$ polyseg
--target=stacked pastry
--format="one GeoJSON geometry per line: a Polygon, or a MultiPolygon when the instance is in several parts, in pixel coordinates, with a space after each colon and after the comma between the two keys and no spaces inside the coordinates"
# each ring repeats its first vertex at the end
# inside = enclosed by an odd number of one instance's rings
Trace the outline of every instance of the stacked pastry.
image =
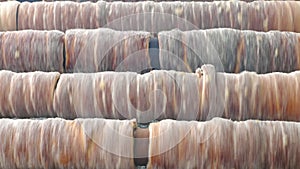
{"type": "Polygon", "coordinates": [[[89,30],[68,30],[65,35],[66,54],[65,57],[66,62],[65,65],[66,72],[94,72],[114,70],[119,71],[124,71],[121,69],[128,68],[126,70],[137,71],[145,67],[150,67],[150,58],[148,50],[148,47],[151,35],[147,32],[129,31],[115,31],[110,29],[102,28],[103,29],[89,30]]]}
{"type": "Polygon", "coordinates": [[[49,72],[53,71],[64,72],[93,72],[113,70],[120,71],[127,70],[138,71],[145,67],[150,67],[150,58],[148,48],[151,35],[147,32],[133,31],[116,31],[104,28],[92,30],[78,30],[80,29],[69,30],[65,33],[54,30],[49,31],[33,30],[28,30],[4,32],[0,32],[0,42],[1,46],[0,53],[0,69],[7,70],[11,70],[17,72],[23,72],[42,71],[49,72]]]}
{"type": "Polygon", "coordinates": [[[258,74],[251,72],[244,72],[239,74],[217,73],[213,66],[205,65],[195,73],[187,73],[172,71],[156,70],[146,74],[141,75],[136,73],[120,72],[82,73],[62,74],[51,72],[47,73],[43,72],[15,73],[10,71],[0,71],[0,79],[2,83],[0,90],[3,98],[0,107],[1,117],[61,117],[69,119],[73,119],[79,117],[97,117],[117,119],[138,118],[138,122],[142,121],[147,122],[154,120],[170,119],[187,120],[205,120],[214,117],[222,117],[237,120],[257,119],[272,120],[279,120],[300,121],[300,115],[298,111],[300,105],[297,97],[300,93],[300,72],[296,71],[291,73],[280,73],[258,74]]]}
{"type": "Polygon", "coordinates": [[[133,130],[136,123],[132,120],[128,120],[120,121],[116,120],[94,119],[77,119],[72,121],[57,118],[55,119],[45,119],[41,120],[27,119],[1,119],[0,132],[1,139],[0,152],[0,167],[3,168],[134,168],[133,153],[133,130]],[[112,138],[115,141],[107,141],[112,138]]]}
{"type": "Polygon", "coordinates": [[[0,64],[0,68],[6,70],[12,70],[16,72],[39,71],[55,71],[64,72],[64,61],[63,54],[64,46],[63,42],[64,34],[58,31],[41,31],[27,30],[25,31],[16,31],[6,32],[0,33],[1,47],[0,51],[1,53],[0,64]]]}
{"type": "Polygon", "coordinates": [[[251,120],[240,122],[235,122],[223,119],[216,118],[206,122],[187,122],[168,120],[164,120],[158,123],[150,124],[149,130],[150,132],[149,158],[148,168],[296,168],[299,166],[300,148],[298,143],[300,127],[298,123],[278,121],[255,121],[251,120]]]}
{"type": "Polygon", "coordinates": [[[17,30],[17,9],[20,3],[13,1],[11,2],[1,2],[0,7],[0,31],[4,31],[17,30]]]}
{"type": "Polygon", "coordinates": [[[87,29],[103,27],[107,27],[119,30],[142,30],[152,32],[157,32],[174,28],[178,28],[182,30],[206,29],[211,28],[231,28],[247,30],[267,31],[272,30],[291,31],[300,32],[300,26],[298,22],[300,16],[300,3],[296,1],[277,1],[273,2],[263,1],[249,3],[240,1],[192,2],[138,2],[134,3],[130,2],[109,2],[101,1],[93,3],[89,2],[83,3],[64,1],[58,2],[43,2],[27,3],[3,2],[0,7],[0,18],[6,19],[0,22],[0,30],[16,30],[29,29],[48,30],[55,29],[63,31],[74,28],[83,28],[87,29]]]}
{"type": "Polygon", "coordinates": [[[208,63],[215,65],[218,71],[233,72],[237,73],[245,70],[252,71],[259,73],[282,72],[289,72],[299,70],[300,46],[300,34],[291,32],[270,31],[270,32],[243,31],[231,29],[226,29],[220,28],[218,29],[183,31],[177,30],[160,32],[158,36],[160,52],[160,59],[161,68],[168,69],[178,69],[194,71],[203,64],[208,63]]]}
{"type": "Polygon", "coordinates": [[[248,3],[240,1],[220,2],[104,2],[40,2],[32,3],[0,2],[0,31],[0,41],[0,168],[134,168],[140,164],[151,168],[295,168],[299,167],[300,147],[298,143],[300,135],[300,102],[298,98],[300,86],[300,40],[299,33],[300,3],[292,1],[279,1],[273,2],[261,1],[248,3]]]}
{"type": "Polygon", "coordinates": [[[177,30],[165,31],[158,33],[157,39],[150,32],[138,31],[117,31],[106,28],[101,28],[92,30],[76,29],[72,29],[65,32],[53,31],[30,30],[3,32],[0,33],[0,43],[2,47],[0,50],[0,68],[6,70],[11,70],[17,72],[43,71],[48,72],[53,71],[73,73],[78,72],[89,73],[107,71],[124,71],[141,72],[145,69],[150,68],[154,68],[189,72],[193,72],[204,64],[212,64],[216,67],[217,71],[223,71],[231,73],[238,73],[245,70],[260,73],[283,72],[290,72],[299,70],[300,66],[300,33],[274,31],[266,32],[244,31],[224,28],[204,30],[182,31],[177,30]],[[157,46],[153,49],[150,42],[156,42],[157,46]]]}
{"type": "Polygon", "coordinates": [[[256,2],[248,3],[239,1],[231,2],[175,2],[162,2],[158,3],[152,2],[123,3],[117,2],[105,2],[101,1],[96,3],[56,2],[54,3],[40,2],[31,4],[25,3],[20,4],[18,16],[18,29],[58,29],[64,31],[71,28],[89,28],[108,27],[120,30],[145,30],[155,32],[169,29],[173,27],[179,28],[183,30],[217,28],[225,27],[229,28],[244,29],[263,31],[274,30],[291,31],[300,32],[300,25],[296,22],[300,16],[299,10],[300,6],[300,2],[256,2]],[[80,15],[79,13],[85,13],[85,16],[80,15]]]}

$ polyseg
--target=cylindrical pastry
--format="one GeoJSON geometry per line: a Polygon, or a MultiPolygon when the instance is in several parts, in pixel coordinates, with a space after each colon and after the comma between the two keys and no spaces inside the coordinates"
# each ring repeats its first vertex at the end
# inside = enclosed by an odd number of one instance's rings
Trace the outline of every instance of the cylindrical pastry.
{"type": "Polygon", "coordinates": [[[161,32],[158,35],[160,54],[159,58],[161,69],[172,69],[184,71],[193,72],[199,67],[204,64],[214,64],[219,72],[220,71],[234,73],[238,73],[245,70],[252,71],[259,73],[282,72],[291,72],[300,69],[300,34],[297,33],[273,31],[267,32],[243,31],[225,28],[223,29],[197,30],[184,32],[177,30],[161,32]]]}
{"type": "Polygon", "coordinates": [[[16,1],[8,1],[6,2],[1,2],[0,7],[0,31],[10,31],[17,30],[17,10],[20,3],[16,1]]]}
{"type": "Polygon", "coordinates": [[[112,29],[100,28],[101,29],[89,30],[68,30],[65,35],[66,53],[66,72],[94,72],[114,70],[115,71],[133,71],[138,72],[146,68],[151,67],[150,62],[150,58],[148,49],[150,38],[150,33],[144,32],[125,31],[125,32],[110,30],[112,29]]]}
{"type": "Polygon", "coordinates": [[[0,41],[1,47],[0,51],[1,55],[0,60],[0,69],[11,70],[11,71],[20,72],[45,71],[47,72],[54,71],[63,72],[64,68],[63,61],[64,63],[63,50],[64,46],[63,42],[64,34],[58,31],[45,31],[27,30],[22,31],[18,31],[6,32],[0,33],[0,41]]]}
{"type": "Polygon", "coordinates": [[[63,31],[73,28],[97,28],[102,27],[111,28],[117,30],[136,30],[157,33],[161,31],[177,28],[181,30],[189,30],[215,28],[232,28],[246,30],[266,31],[275,30],[300,32],[298,20],[299,16],[300,2],[294,1],[270,1],[272,2],[261,1],[248,3],[240,1],[192,2],[149,2],[151,1],[131,3],[133,2],[107,2],[103,1],[95,3],[87,2],[83,3],[71,2],[47,2],[25,3],[20,4],[18,15],[18,29],[55,29],[63,31]]]}
{"type": "Polygon", "coordinates": [[[0,117],[19,117],[23,118],[38,117],[56,117],[53,107],[53,98],[56,85],[59,78],[60,74],[56,72],[50,73],[37,72],[29,73],[15,73],[8,71],[0,71],[0,78],[1,83],[0,88],[1,92],[0,117]]]}
{"type": "Polygon", "coordinates": [[[300,72],[298,71],[291,73],[274,73],[259,75],[253,72],[245,72],[238,74],[233,74],[216,72],[213,66],[209,65],[204,65],[194,73],[190,73],[161,70],[154,70],[142,75],[132,72],[116,72],[82,73],[65,74],[36,72],[34,73],[14,73],[2,70],[0,80],[4,82],[0,87],[3,98],[1,102],[1,112],[2,117],[57,117],[55,116],[71,119],[78,117],[96,117],[118,119],[129,119],[136,118],[139,123],[148,123],[154,120],[170,119],[185,120],[198,120],[202,121],[216,117],[222,117],[237,120],[257,119],[264,120],[277,120],[300,121],[300,117],[299,108],[300,102],[298,98],[300,86],[298,82],[300,77],[300,72]],[[32,105],[42,106],[38,108],[32,107],[32,105]],[[32,98],[37,95],[35,99],[32,98]]]}
{"type": "Polygon", "coordinates": [[[224,168],[297,168],[300,164],[300,145],[298,144],[300,137],[300,123],[277,121],[258,121],[252,120],[240,122],[235,122],[224,119],[216,118],[206,122],[192,122],[168,120],[164,120],[157,123],[151,123],[149,127],[150,136],[149,151],[149,160],[147,168],[154,168],[158,169],[163,168],[224,168]]]}
{"type": "Polygon", "coordinates": [[[54,109],[58,116],[66,118],[87,117],[96,117],[118,119],[131,119],[136,117],[136,113],[132,107],[132,111],[129,106],[133,107],[129,99],[129,98],[135,102],[137,101],[139,97],[131,91],[137,90],[136,86],[132,86],[132,82],[136,80],[137,73],[123,73],[105,72],[100,73],[88,73],[62,74],[58,83],[54,96],[54,109]]]}
{"type": "Polygon", "coordinates": [[[196,74],[186,73],[180,73],[173,71],[152,71],[149,73],[142,75],[126,72],[107,72],[83,74],[82,73],[66,74],[61,75],[56,88],[54,96],[54,109],[58,116],[66,118],[87,117],[95,117],[125,119],[137,118],[137,121],[141,123],[148,123],[153,120],[166,118],[192,120],[197,118],[198,114],[200,97],[198,87],[198,78],[196,74]],[[193,101],[194,105],[190,105],[193,101]]]}
{"type": "Polygon", "coordinates": [[[260,75],[250,72],[246,72],[239,74],[216,73],[213,67],[207,66],[202,66],[202,72],[192,73],[187,73],[171,71],[152,71],[143,75],[139,75],[135,73],[121,73],[107,72],[92,74],[65,74],[61,76],[55,92],[54,101],[54,107],[59,117],[73,118],[78,117],[130,118],[136,118],[141,123],[145,123],[155,120],[167,119],[168,118],[182,120],[205,120],[214,117],[223,117],[237,120],[254,119],[285,120],[300,121],[300,115],[297,110],[299,104],[296,98],[298,94],[298,82],[299,72],[287,74],[281,73],[273,73],[264,75],[260,75]]]}
{"type": "Polygon", "coordinates": [[[101,12],[96,3],[87,2],[81,3],[72,2],[68,1],[63,2],[37,2],[31,3],[25,2],[20,4],[18,15],[18,29],[22,30],[23,29],[51,30],[55,29],[56,30],[66,31],[66,30],[74,28],[85,28],[87,29],[100,27],[105,25],[100,25],[100,21],[99,17],[101,17],[101,12]]]}
{"type": "Polygon", "coordinates": [[[134,142],[133,133],[136,123],[132,120],[121,121],[117,120],[93,119],[77,119],[72,121],[57,118],[53,119],[0,119],[0,136],[1,140],[0,151],[0,168],[61,168],[134,168],[134,142]]]}
{"type": "Polygon", "coordinates": [[[146,2],[138,2],[134,3],[120,2],[107,2],[106,10],[107,23],[106,27],[118,30],[142,30],[156,33],[164,30],[168,30],[178,28],[182,30],[207,29],[212,28],[232,28],[246,30],[267,31],[271,30],[292,31],[299,32],[296,20],[299,16],[299,2],[293,1],[288,2],[284,1],[274,2],[269,2],[261,1],[248,3],[240,1],[190,2],[155,2],[150,1],[146,2]]]}
{"type": "Polygon", "coordinates": [[[238,74],[216,73],[214,67],[210,65],[205,65],[196,71],[200,76],[200,79],[201,103],[200,107],[201,111],[199,120],[204,120],[208,117],[214,117],[219,116],[236,120],[258,119],[267,120],[279,120],[298,121],[300,120],[299,107],[300,103],[297,97],[299,94],[299,88],[300,72],[298,71],[287,74],[275,72],[276,73],[265,74],[259,75],[253,72],[245,72],[238,74]]]}

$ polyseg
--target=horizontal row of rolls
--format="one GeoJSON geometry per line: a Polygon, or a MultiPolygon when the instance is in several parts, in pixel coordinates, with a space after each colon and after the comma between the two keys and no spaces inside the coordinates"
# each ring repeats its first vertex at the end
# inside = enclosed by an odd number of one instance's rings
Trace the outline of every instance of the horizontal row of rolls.
{"type": "Polygon", "coordinates": [[[5,32],[0,33],[0,41],[1,47],[0,52],[1,56],[0,61],[0,69],[11,70],[17,72],[43,71],[52,72],[50,71],[67,72],[96,72],[101,71],[116,70],[117,68],[125,58],[133,54],[140,55],[140,57],[136,56],[133,60],[136,65],[140,62],[146,63],[150,62],[149,57],[148,47],[151,35],[147,32],[139,32],[129,31],[125,32],[102,28],[104,29],[88,30],[68,30],[66,34],[62,32],[54,30],[50,31],[45,31],[29,30],[5,32]]]}
{"type": "MultiPolygon", "coordinates": [[[[96,2],[99,0],[72,0],[70,1],[79,2],[96,2]]],[[[150,0],[121,0],[123,2],[133,2],[148,1],[150,0]]],[[[223,1],[221,0],[196,0],[195,1],[204,2],[219,1],[223,1]]],[[[163,2],[167,0],[164,0],[152,0],[150,1],[159,2],[163,2]]],[[[120,1],[120,0],[102,0],[108,2],[120,1]]],[[[56,0],[41,0],[42,1],[48,2],[52,2],[56,0]]],[[[251,2],[256,0],[242,0],[240,1],[251,2]]],[[[267,0],[270,1],[279,1],[277,0],[267,0]]],[[[168,0],[169,1],[178,1],[176,0],[168,0]]],[[[180,0],[183,1],[190,1],[188,0],[180,0]]],[[[57,1],[61,1],[63,0],[59,0],[57,1]]],[[[4,1],[6,0],[2,0],[4,1]]],[[[38,1],[40,1],[38,0],[36,0],[38,1]]]]}
{"type": "Polygon", "coordinates": [[[225,28],[202,30],[183,31],[177,30],[165,31],[158,33],[158,38],[155,38],[150,32],[136,31],[118,31],[105,28],[98,29],[79,29],[69,30],[65,33],[58,31],[51,31],[29,30],[5,32],[0,32],[0,69],[18,72],[42,71],[49,72],[53,71],[70,73],[75,72],[83,72],[88,73],[106,71],[125,71],[140,72],[146,69],[151,68],[189,72],[194,72],[199,67],[204,64],[212,64],[216,66],[217,70],[232,73],[238,73],[245,70],[254,71],[258,73],[281,72],[291,72],[300,69],[300,33],[274,31],[266,32],[244,31],[225,28]],[[154,47],[150,45],[152,42],[158,44],[154,47]]]}
{"type": "Polygon", "coordinates": [[[135,168],[133,156],[134,144],[133,134],[136,124],[134,120],[127,120],[121,121],[117,120],[97,119],[86,119],[66,120],[58,118],[50,119],[0,119],[0,135],[1,139],[0,152],[0,168],[8,168],[12,169],[27,168],[43,168],[47,169],[58,168],[72,168],[76,169],[91,168],[135,168]]]}
{"type": "Polygon", "coordinates": [[[49,117],[59,117],[68,119],[85,118],[129,119],[136,118],[139,123],[148,123],[157,120],[169,119],[206,121],[214,117],[221,117],[236,120],[258,119],[263,120],[277,120],[300,121],[300,101],[298,97],[300,93],[300,71],[289,73],[272,73],[260,75],[253,72],[246,72],[235,74],[216,72],[212,65],[204,65],[194,73],[160,70],[155,70],[142,75],[131,72],[74,73],[70,74],[60,74],[56,72],[49,73],[45,72],[16,73],[9,71],[0,71],[0,117],[20,118],[49,117]]]}
{"type": "Polygon", "coordinates": [[[300,136],[300,124],[295,122],[273,121],[265,121],[249,120],[241,122],[234,122],[226,119],[216,118],[205,122],[164,120],[150,124],[149,129],[140,130],[137,126],[135,120],[82,119],[68,120],[57,118],[51,118],[47,119],[0,119],[0,135],[1,139],[0,150],[0,168],[18,168],[135,168],[135,163],[139,157],[134,148],[143,149],[147,160],[143,164],[150,168],[244,168],[297,168],[300,164],[300,146],[299,142],[300,136]],[[136,135],[136,131],[148,136],[142,138],[136,135]],[[145,146],[140,143],[147,141],[145,146]]]}
{"type": "MultiPolygon", "coordinates": [[[[142,2],[146,1],[163,2],[167,0],[101,0],[107,2],[121,1],[124,2],[142,2]]],[[[41,1],[48,2],[63,1],[64,0],[29,0],[26,2],[37,2],[41,1]]],[[[98,2],[98,0],[70,0],[68,1],[77,2],[98,2]]],[[[196,0],[195,1],[203,2],[220,1],[224,1],[222,0],[196,0]]],[[[246,2],[252,2],[256,0],[254,0],[240,0],[246,2]]],[[[0,2],[3,2],[10,1],[12,0],[0,0],[0,2]]],[[[266,0],[269,1],[281,1],[279,0],[266,0]]],[[[169,1],[178,1],[176,0],[168,0],[169,1]]],[[[25,1],[19,0],[20,2],[24,2],[25,1]]],[[[188,0],[181,0],[184,1],[190,1],[188,0]]],[[[230,0],[225,0],[228,1],[230,0]]],[[[295,0],[290,0],[293,1],[295,0]]]]}
{"type": "Polygon", "coordinates": [[[0,30],[21,30],[25,29],[58,30],[65,31],[69,29],[80,28],[90,29],[94,28],[105,27],[120,30],[139,30],[153,32],[157,32],[177,28],[184,30],[218,28],[224,27],[229,28],[263,31],[275,30],[300,32],[300,25],[298,21],[300,18],[300,2],[294,1],[261,1],[248,3],[241,1],[198,2],[138,2],[134,3],[130,2],[111,2],[99,1],[95,3],[89,2],[80,3],[67,1],[65,2],[36,2],[32,3],[4,2],[0,3],[0,30]]]}

